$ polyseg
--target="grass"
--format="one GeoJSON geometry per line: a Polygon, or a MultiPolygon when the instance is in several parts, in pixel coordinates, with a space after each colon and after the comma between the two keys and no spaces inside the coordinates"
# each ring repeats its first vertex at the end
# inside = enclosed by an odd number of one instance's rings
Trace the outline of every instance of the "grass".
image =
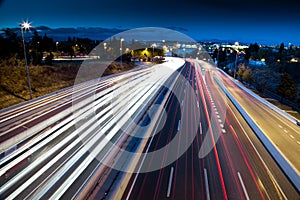
{"type": "MultiPolygon", "coordinates": [[[[76,79],[79,68],[80,69],[81,65],[77,63],[67,63],[62,64],[58,64],[54,66],[29,66],[30,78],[31,85],[33,98],[39,97],[73,85],[76,79]]],[[[29,100],[30,96],[27,81],[25,66],[16,66],[0,65],[0,109],[6,108],[29,100]]],[[[113,62],[107,68],[104,64],[106,70],[104,71],[103,76],[120,72],[119,63],[113,62]]],[[[123,63],[123,71],[128,70],[134,67],[134,63],[123,63]]],[[[96,72],[97,68],[95,68],[93,74],[98,74],[94,72],[96,72]]]]}

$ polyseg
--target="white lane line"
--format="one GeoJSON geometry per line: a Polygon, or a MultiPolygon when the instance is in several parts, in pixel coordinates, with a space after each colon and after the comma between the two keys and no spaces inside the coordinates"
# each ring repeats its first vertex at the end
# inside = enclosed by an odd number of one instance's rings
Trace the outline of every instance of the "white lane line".
{"type": "Polygon", "coordinates": [[[289,136],[293,139],[294,139],[294,136],[290,134],[289,136]]]}
{"type": "Polygon", "coordinates": [[[170,197],[171,189],[172,181],[173,177],[174,169],[172,166],[171,169],[169,179],[168,188],[167,193],[167,197],[170,197]]]}
{"type": "Polygon", "coordinates": [[[182,99],[181,105],[183,106],[183,101],[182,99]]]}
{"type": "Polygon", "coordinates": [[[197,106],[199,109],[199,104],[197,100],[197,106]]]}
{"type": "Polygon", "coordinates": [[[287,133],[288,133],[288,131],[284,129],[284,132],[287,133]]]}
{"type": "MultiPolygon", "coordinates": [[[[283,195],[284,199],[288,200],[287,199],[287,198],[285,194],[281,188],[277,181],[274,177],[267,165],[260,154],[257,149],[254,145],[250,138],[243,127],[239,121],[237,121],[237,122],[242,129],[244,134],[247,138],[254,150],[258,156],[260,160],[264,166],[267,171],[268,174],[279,190],[282,195],[283,195]]],[[[236,115],[234,113],[235,119],[237,119],[236,115]]],[[[232,126],[231,127],[234,132],[235,132],[232,126]]]]}
{"type": "Polygon", "coordinates": [[[200,134],[203,134],[201,121],[199,124],[200,134]]]}
{"type": "Polygon", "coordinates": [[[218,115],[219,114],[217,110],[216,112],[214,113],[218,115]]]}
{"type": "Polygon", "coordinates": [[[180,129],[180,119],[178,122],[178,132],[180,129]]]}
{"type": "Polygon", "coordinates": [[[221,126],[219,127],[224,128],[224,125],[222,124],[219,125],[221,126]]]}
{"type": "Polygon", "coordinates": [[[279,126],[278,124],[279,128],[283,128],[280,124],[279,126]]]}
{"type": "Polygon", "coordinates": [[[224,129],[222,129],[222,133],[226,133],[226,130],[224,129]]]}
{"type": "Polygon", "coordinates": [[[217,115],[217,118],[220,119],[220,115],[217,115]]]}
{"type": "Polygon", "coordinates": [[[220,119],[218,119],[219,123],[222,123],[222,120],[220,119]]]}
{"type": "Polygon", "coordinates": [[[298,141],[297,142],[300,146],[300,141],[298,141]]]}
{"type": "Polygon", "coordinates": [[[245,196],[247,200],[251,200],[250,199],[249,197],[245,186],[241,176],[239,172],[237,172],[239,180],[243,189],[245,196]]]}
{"type": "Polygon", "coordinates": [[[209,186],[208,183],[209,185],[208,180],[207,171],[205,167],[204,169],[204,173],[205,183],[206,195],[206,199],[209,200],[210,200],[209,186]]]}

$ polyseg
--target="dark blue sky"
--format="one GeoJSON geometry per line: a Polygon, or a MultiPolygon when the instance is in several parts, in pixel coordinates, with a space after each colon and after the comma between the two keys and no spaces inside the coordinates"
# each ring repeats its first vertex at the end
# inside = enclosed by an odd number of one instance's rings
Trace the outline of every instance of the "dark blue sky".
{"type": "Polygon", "coordinates": [[[16,27],[23,20],[29,19],[34,26],[38,26],[45,25],[53,28],[62,27],[95,27],[118,28],[133,28],[153,26],[156,27],[171,27],[184,33],[196,40],[209,39],[225,39],[234,40],[242,42],[255,42],[271,44],[276,44],[282,42],[300,45],[300,2],[297,0],[288,0],[284,1],[272,0],[206,0],[184,0],[174,1],[149,0],[143,1],[139,0],[107,0],[103,1],[99,0],[86,0],[82,1],[74,0],[51,0],[47,1],[35,0],[0,0],[0,28],[11,27],[16,27]]]}

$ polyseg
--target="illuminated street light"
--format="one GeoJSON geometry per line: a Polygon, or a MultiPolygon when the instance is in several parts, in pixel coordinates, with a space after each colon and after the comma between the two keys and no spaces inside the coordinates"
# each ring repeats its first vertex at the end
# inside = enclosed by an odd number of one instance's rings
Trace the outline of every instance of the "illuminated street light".
{"type": "Polygon", "coordinates": [[[153,43],[152,46],[152,63],[154,60],[154,48],[156,47],[156,43],[153,43]]]}
{"type": "Polygon", "coordinates": [[[30,99],[32,99],[32,91],[30,81],[30,76],[28,66],[26,51],[25,43],[24,38],[24,30],[29,30],[31,26],[29,22],[27,21],[25,22],[24,22],[20,24],[22,36],[23,45],[24,55],[25,61],[26,71],[28,86],[30,94],[30,99]]]}
{"type": "Polygon", "coordinates": [[[57,40],[56,45],[56,56],[58,59],[58,48],[59,42],[57,40]]]}
{"type": "Polygon", "coordinates": [[[120,55],[121,53],[120,62],[120,68],[122,71],[122,43],[124,40],[124,38],[120,38],[120,55]]]}
{"type": "Polygon", "coordinates": [[[106,60],[107,45],[107,43],[103,43],[104,49],[104,56],[106,60]]]}
{"type": "Polygon", "coordinates": [[[235,63],[234,68],[234,78],[236,78],[236,73],[237,65],[237,61],[239,52],[238,49],[239,43],[238,42],[234,42],[236,43],[233,45],[235,45],[237,49],[233,49],[236,51],[235,63]]]}

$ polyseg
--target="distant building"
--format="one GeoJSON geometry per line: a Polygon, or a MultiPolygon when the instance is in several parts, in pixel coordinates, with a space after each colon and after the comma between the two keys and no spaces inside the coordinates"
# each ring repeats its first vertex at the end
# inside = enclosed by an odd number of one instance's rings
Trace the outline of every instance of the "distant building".
{"type": "Polygon", "coordinates": [[[266,65],[265,61],[255,60],[249,60],[249,65],[252,66],[257,66],[262,67],[266,66],[266,65]]]}

